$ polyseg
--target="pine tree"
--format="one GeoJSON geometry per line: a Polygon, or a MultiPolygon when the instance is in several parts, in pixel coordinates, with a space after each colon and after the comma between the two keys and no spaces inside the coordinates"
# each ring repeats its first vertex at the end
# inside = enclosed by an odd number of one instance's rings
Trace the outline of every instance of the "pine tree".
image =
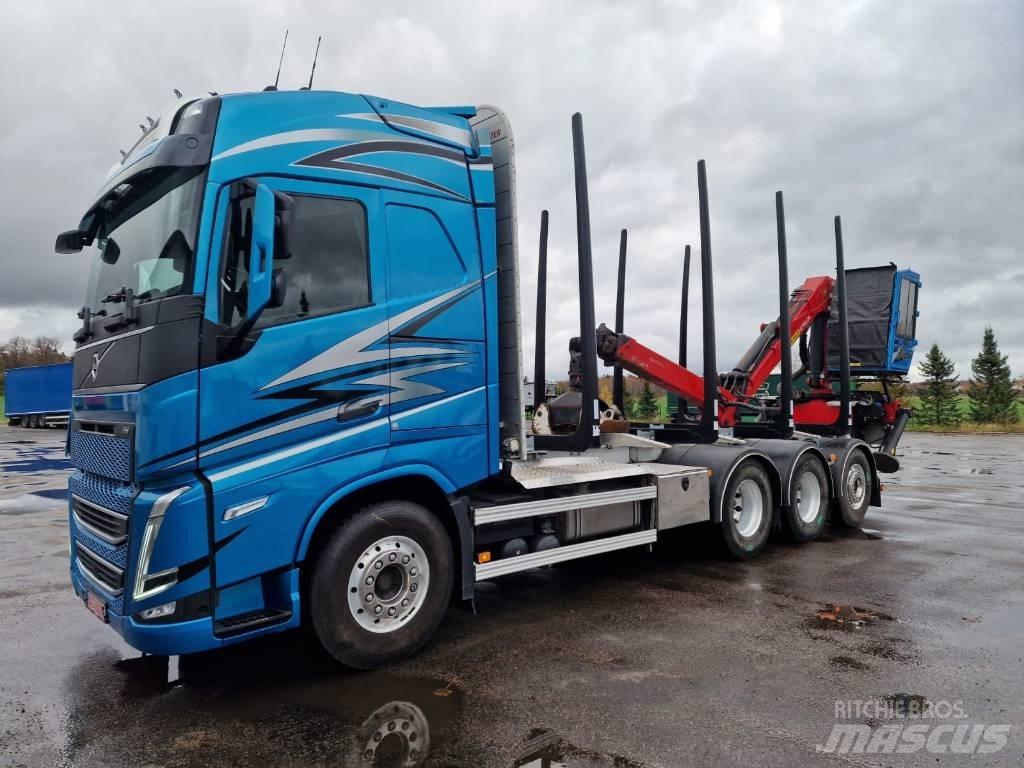
{"type": "Polygon", "coordinates": [[[968,393],[971,401],[970,412],[972,420],[979,423],[1014,423],[1019,420],[1010,369],[1007,363],[1008,356],[1000,354],[992,328],[987,325],[983,338],[982,349],[972,362],[972,370],[973,376],[968,393]]]}
{"type": "Polygon", "coordinates": [[[649,382],[645,380],[643,386],[638,405],[638,413],[641,418],[654,418],[658,413],[658,403],[649,382]]]}
{"type": "Polygon", "coordinates": [[[624,387],[623,399],[624,417],[628,420],[636,417],[636,398],[632,395],[628,389],[624,387]]]}
{"type": "Polygon", "coordinates": [[[958,412],[958,403],[957,380],[954,363],[941,351],[937,344],[933,344],[924,360],[919,366],[920,373],[925,377],[924,391],[921,397],[920,413],[916,414],[922,422],[933,425],[945,426],[954,424],[959,421],[958,412]]]}

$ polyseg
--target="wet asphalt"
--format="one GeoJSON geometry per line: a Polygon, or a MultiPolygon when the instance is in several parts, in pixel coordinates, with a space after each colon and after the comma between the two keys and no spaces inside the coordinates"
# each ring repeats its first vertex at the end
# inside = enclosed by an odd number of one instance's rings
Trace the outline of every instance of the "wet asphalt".
{"type": "MultiPolygon", "coordinates": [[[[418,655],[385,671],[359,674],[336,668],[301,631],[194,657],[141,657],[87,611],[69,589],[64,491],[68,471],[61,433],[0,427],[0,766],[474,766],[642,768],[686,766],[921,765],[1022,765],[1024,749],[1024,436],[906,436],[901,473],[885,478],[884,508],[870,510],[865,527],[797,547],[777,540],[754,562],[736,563],[719,556],[710,531],[685,529],[660,540],[653,552],[631,551],[507,577],[478,587],[477,613],[454,607],[432,642],[418,655]],[[836,719],[836,701],[877,703],[890,698],[960,706],[966,724],[1010,724],[1007,746],[992,755],[822,753],[836,719]]],[[[844,721],[879,726],[876,708],[844,721]]]]}

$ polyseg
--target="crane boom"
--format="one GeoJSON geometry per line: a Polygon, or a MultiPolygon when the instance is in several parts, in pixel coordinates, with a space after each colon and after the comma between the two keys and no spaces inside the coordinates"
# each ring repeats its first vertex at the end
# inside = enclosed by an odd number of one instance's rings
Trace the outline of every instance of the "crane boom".
{"type": "MultiPolygon", "coordinates": [[[[696,406],[702,406],[704,398],[704,379],[699,375],[645,346],[634,338],[614,332],[602,324],[597,330],[597,353],[607,365],[617,365],[683,398],[696,406]]],[[[778,331],[780,323],[776,320],[763,326],[761,334],[731,371],[721,376],[718,389],[720,403],[719,424],[728,427],[736,423],[738,409],[752,398],[781,360],[783,349],[778,331]]],[[[793,293],[789,303],[791,337],[786,347],[787,352],[793,342],[809,330],[815,319],[830,310],[835,280],[827,276],[808,277],[793,293]]]]}

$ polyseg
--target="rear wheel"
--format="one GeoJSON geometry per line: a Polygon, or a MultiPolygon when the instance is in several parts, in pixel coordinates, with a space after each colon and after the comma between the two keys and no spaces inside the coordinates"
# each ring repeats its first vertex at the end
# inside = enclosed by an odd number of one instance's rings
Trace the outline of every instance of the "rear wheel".
{"type": "Polygon", "coordinates": [[[28,426],[34,429],[39,427],[39,417],[36,415],[30,415],[28,418],[28,426]]]}
{"type": "Polygon", "coordinates": [[[755,462],[747,461],[733,472],[724,491],[721,526],[725,547],[734,558],[748,559],[756,555],[764,548],[770,532],[772,512],[772,493],[768,477],[764,469],[755,462]]]}
{"type": "Polygon", "coordinates": [[[786,514],[787,532],[792,539],[799,542],[806,542],[816,539],[824,528],[829,508],[829,487],[825,468],[822,462],[810,453],[805,453],[798,461],[793,473],[790,485],[790,496],[786,514]]]}
{"type": "Polygon", "coordinates": [[[863,521],[870,503],[870,465],[862,451],[856,450],[849,456],[844,471],[838,501],[839,513],[839,522],[843,525],[849,527],[859,527],[863,521]]]}
{"type": "Polygon", "coordinates": [[[346,666],[371,670],[414,653],[427,642],[443,618],[452,590],[454,571],[452,548],[444,527],[432,513],[414,502],[390,501],[370,505],[336,529],[317,560],[311,587],[311,612],[316,633],[327,651],[346,666]]]}

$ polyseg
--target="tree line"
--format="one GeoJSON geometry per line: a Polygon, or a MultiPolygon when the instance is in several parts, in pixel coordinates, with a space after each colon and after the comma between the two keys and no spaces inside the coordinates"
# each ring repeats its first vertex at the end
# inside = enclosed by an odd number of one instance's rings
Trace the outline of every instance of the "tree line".
{"type": "Polygon", "coordinates": [[[8,369],[47,364],[67,362],[72,358],[61,350],[61,340],[55,337],[47,336],[39,336],[32,338],[16,336],[0,344],[0,393],[4,392],[5,380],[5,374],[8,369]]]}
{"type": "MultiPolygon", "coordinates": [[[[1001,354],[992,328],[987,326],[984,332],[981,349],[971,364],[972,377],[967,392],[969,405],[968,414],[969,420],[976,423],[1015,424],[1020,420],[1016,390],[1007,355],[1001,354]]],[[[960,403],[959,380],[954,363],[942,351],[937,344],[933,344],[919,367],[920,373],[924,378],[919,407],[915,409],[915,420],[924,424],[938,426],[959,426],[963,419],[960,403]]]]}

